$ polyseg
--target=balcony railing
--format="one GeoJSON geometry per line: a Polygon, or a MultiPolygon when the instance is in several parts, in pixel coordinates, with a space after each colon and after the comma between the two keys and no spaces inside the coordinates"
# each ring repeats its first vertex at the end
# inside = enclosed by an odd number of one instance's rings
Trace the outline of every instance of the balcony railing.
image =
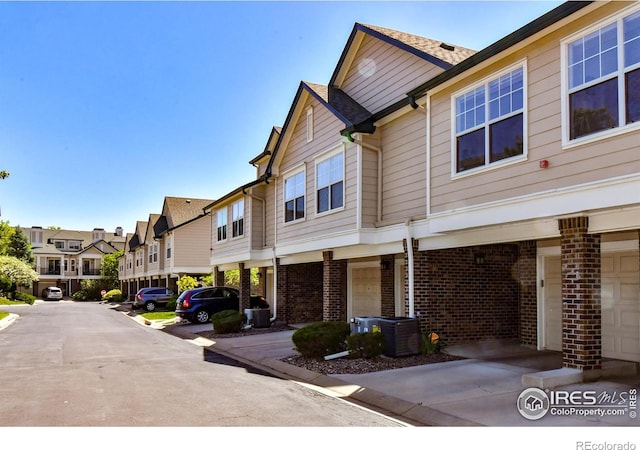
{"type": "Polygon", "coordinates": [[[40,268],[39,273],[41,275],[61,275],[61,269],[59,268],[40,268]]]}
{"type": "Polygon", "coordinates": [[[82,271],[82,275],[101,275],[101,269],[99,268],[97,269],[83,269],[82,271]]]}

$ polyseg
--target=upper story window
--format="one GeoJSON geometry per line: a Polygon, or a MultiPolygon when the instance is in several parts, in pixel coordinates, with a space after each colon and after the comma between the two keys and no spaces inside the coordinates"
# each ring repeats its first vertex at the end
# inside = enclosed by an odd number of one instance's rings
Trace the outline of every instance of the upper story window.
{"type": "Polygon", "coordinates": [[[525,84],[525,65],[497,76],[480,85],[453,98],[455,117],[455,172],[460,173],[471,169],[482,168],[507,159],[525,155],[525,122],[524,118],[525,84]]]}
{"type": "Polygon", "coordinates": [[[64,249],[65,247],[65,241],[55,240],[54,243],[56,249],[64,249]]]}
{"type": "Polygon", "coordinates": [[[317,212],[321,213],[344,207],[344,158],[343,151],[317,163],[316,168],[316,176],[317,212]]]}
{"type": "Polygon", "coordinates": [[[43,240],[43,230],[41,229],[32,229],[30,233],[31,244],[35,246],[42,246],[43,240]]]}
{"type": "Polygon", "coordinates": [[[166,241],[166,259],[171,259],[172,253],[172,245],[171,241],[172,241],[171,237],[168,237],[166,241]]]}
{"type": "Polygon", "coordinates": [[[68,246],[69,249],[72,250],[80,250],[81,246],[81,245],[80,241],[69,241],[68,246]]]}
{"type": "Polygon", "coordinates": [[[305,172],[302,171],[285,179],[284,186],[285,191],[284,196],[285,222],[289,222],[305,218],[305,172]]]}
{"type": "Polygon", "coordinates": [[[221,241],[226,240],[227,236],[227,210],[225,207],[224,209],[218,210],[216,214],[217,218],[217,241],[221,241]]]}
{"type": "Polygon", "coordinates": [[[158,243],[154,243],[150,245],[149,246],[149,263],[154,263],[158,261],[158,243]]]}
{"type": "Polygon", "coordinates": [[[573,37],[563,46],[567,87],[566,103],[564,107],[568,114],[568,140],[578,139],[592,134],[629,125],[640,120],[640,11],[621,17],[595,30],[591,29],[578,38],[573,37]]]}
{"type": "Polygon", "coordinates": [[[312,108],[311,106],[307,108],[306,113],[306,132],[307,142],[311,142],[313,140],[314,136],[314,131],[313,110],[313,106],[312,108]]]}
{"type": "Polygon", "coordinates": [[[244,233],[244,200],[240,200],[232,205],[232,236],[235,237],[242,236],[244,233]]]}

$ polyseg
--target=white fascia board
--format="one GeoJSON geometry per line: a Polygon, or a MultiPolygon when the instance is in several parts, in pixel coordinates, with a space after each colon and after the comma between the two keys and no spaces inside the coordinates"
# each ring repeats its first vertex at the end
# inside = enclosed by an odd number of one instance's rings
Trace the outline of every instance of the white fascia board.
{"type": "Polygon", "coordinates": [[[232,253],[225,255],[215,254],[211,257],[210,262],[211,266],[218,266],[219,268],[223,266],[228,266],[233,263],[236,269],[239,262],[244,262],[246,268],[253,267],[262,267],[268,265],[268,266],[272,265],[271,259],[273,252],[271,248],[261,250],[247,251],[236,253],[232,253]]]}
{"type": "Polygon", "coordinates": [[[177,266],[172,268],[172,272],[171,275],[189,273],[211,273],[211,266],[183,266],[181,267],[177,266]]]}
{"type": "Polygon", "coordinates": [[[601,182],[595,182],[569,188],[557,189],[502,201],[494,202],[433,214],[429,218],[429,224],[430,232],[434,234],[473,228],[504,224],[515,222],[557,217],[610,208],[620,208],[629,205],[638,205],[640,188],[640,175],[635,174],[601,182]]]}

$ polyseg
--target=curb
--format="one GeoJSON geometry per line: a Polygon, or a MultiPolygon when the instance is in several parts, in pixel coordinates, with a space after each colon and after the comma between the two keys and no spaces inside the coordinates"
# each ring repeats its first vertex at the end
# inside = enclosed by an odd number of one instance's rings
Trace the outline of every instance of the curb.
{"type": "Polygon", "coordinates": [[[16,319],[20,317],[19,315],[12,313],[8,313],[10,314],[6,317],[0,320],[0,330],[2,330],[6,328],[14,323],[16,319]]]}

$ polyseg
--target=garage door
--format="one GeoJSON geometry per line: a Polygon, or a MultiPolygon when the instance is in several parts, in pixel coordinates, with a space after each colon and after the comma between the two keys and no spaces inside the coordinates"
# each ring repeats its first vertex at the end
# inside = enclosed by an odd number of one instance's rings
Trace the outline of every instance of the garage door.
{"type": "Polygon", "coordinates": [[[352,268],[350,272],[351,294],[351,316],[381,316],[381,282],[379,266],[373,267],[352,268]]]}
{"type": "MultiPolygon", "coordinates": [[[[602,357],[635,361],[640,361],[640,273],[638,252],[628,251],[626,252],[604,253],[602,257],[601,303],[602,307],[602,357]]],[[[545,258],[544,304],[545,322],[545,348],[552,350],[562,351],[562,303],[561,264],[559,255],[545,258]]]]}
{"type": "Polygon", "coordinates": [[[602,352],[604,357],[626,360],[640,361],[640,303],[639,260],[637,252],[605,253],[602,258],[602,352]]]}

